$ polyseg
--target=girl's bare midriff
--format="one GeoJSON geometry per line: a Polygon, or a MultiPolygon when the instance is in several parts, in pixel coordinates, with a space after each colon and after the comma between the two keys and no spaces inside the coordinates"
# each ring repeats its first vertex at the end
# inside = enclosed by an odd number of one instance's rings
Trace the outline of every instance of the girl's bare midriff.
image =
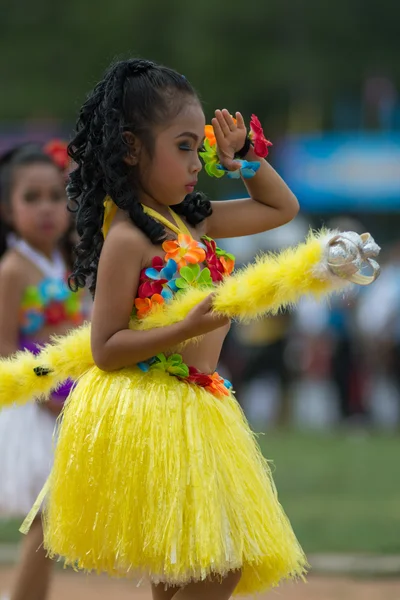
{"type": "Polygon", "coordinates": [[[187,365],[196,367],[200,372],[210,374],[216,370],[223,343],[226,336],[229,330],[229,324],[205,335],[200,341],[189,342],[181,352],[184,361],[187,365]]]}

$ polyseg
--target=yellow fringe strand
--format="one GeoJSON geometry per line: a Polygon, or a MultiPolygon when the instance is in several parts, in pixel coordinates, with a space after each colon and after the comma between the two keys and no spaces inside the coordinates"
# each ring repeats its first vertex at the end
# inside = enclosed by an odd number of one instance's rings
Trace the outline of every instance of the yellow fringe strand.
{"type": "Polygon", "coordinates": [[[222,576],[241,567],[243,575],[236,593],[247,594],[276,586],[284,578],[303,577],[307,562],[280,504],[267,462],[262,456],[239,406],[233,396],[218,398],[198,386],[188,384],[164,372],[150,371],[145,374],[136,367],[106,374],[94,366],[78,381],[65,406],[44,515],[44,545],[51,556],[64,556],[65,563],[79,569],[107,573],[113,576],[148,576],[153,582],[180,585],[215,574],[222,576]]]}

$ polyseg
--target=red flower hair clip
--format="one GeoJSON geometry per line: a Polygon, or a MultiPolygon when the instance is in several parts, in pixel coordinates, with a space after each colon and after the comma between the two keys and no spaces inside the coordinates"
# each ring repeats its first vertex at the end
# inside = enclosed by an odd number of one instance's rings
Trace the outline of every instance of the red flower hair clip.
{"type": "Polygon", "coordinates": [[[55,163],[62,171],[66,171],[69,165],[70,161],[67,150],[67,143],[57,139],[49,141],[44,147],[43,150],[48,156],[50,156],[55,163]]]}

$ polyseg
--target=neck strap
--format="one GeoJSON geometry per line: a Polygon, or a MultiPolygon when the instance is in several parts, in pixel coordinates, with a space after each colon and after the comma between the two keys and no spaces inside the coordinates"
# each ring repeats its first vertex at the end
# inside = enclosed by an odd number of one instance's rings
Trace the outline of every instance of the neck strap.
{"type": "Polygon", "coordinates": [[[8,239],[8,246],[16,250],[38,268],[46,278],[60,279],[64,279],[66,274],[66,267],[61,252],[57,249],[53,252],[51,260],[49,259],[43,254],[34,248],[24,240],[11,235],[8,239]]]}
{"type": "MultiPolygon", "coordinates": [[[[192,239],[192,236],[189,230],[181,218],[169,207],[168,208],[170,214],[175,223],[175,224],[153,209],[142,204],[142,207],[145,213],[159,222],[178,235],[183,234],[190,236],[192,239]]],[[[104,204],[104,214],[102,231],[104,239],[106,238],[113,220],[117,211],[117,207],[109,195],[105,197],[104,204]]]]}
{"type": "Polygon", "coordinates": [[[142,205],[144,212],[153,218],[158,221],[178,235],[181,234],[185,234],[193,237],[185,224],[179,216],[169,207],[168,208],[169,212],[175,223],[171,223],[168,219],[153,209],[144,205],[142,205]]]}

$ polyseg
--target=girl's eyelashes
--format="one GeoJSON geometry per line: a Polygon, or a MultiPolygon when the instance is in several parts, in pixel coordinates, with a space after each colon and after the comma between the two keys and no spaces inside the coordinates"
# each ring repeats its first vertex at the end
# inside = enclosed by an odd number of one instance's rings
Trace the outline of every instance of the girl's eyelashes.
{"type": "Polygon", "coordinates": [[[190,143],[182,143],[179,145],[179,149],[183,151],[191,151],[204,152],[205,150],[203,142],[197,150],[194,149],[190,143]]]}

